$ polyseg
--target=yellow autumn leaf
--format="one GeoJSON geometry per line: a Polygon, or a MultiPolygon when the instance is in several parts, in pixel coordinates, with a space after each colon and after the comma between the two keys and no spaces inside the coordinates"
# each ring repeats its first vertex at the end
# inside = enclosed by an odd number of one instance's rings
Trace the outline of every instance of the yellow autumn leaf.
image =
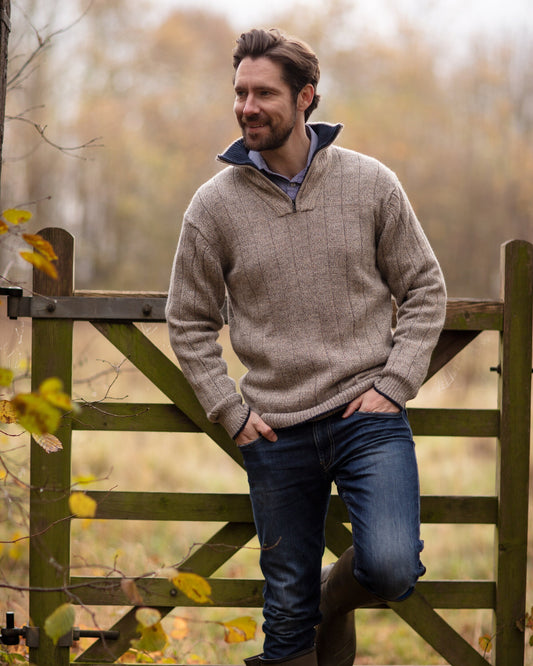
{"type": "Polygon", "coordinates": [[[71,513],[80,518],[94,518],[97,507],[97,502],[92,498],[82,492],[73,492],[69,498],[69,506],[71,513]]]}
{"type": "Polygon", "coordinates": [[[7,368],[0,368],[0,386],[5,387],[10,386],[13,380],[13,371],[7,368]]]}
{"type": "Polygon", "coordinates": [[[9,228],[7,224],[2,220],[0,220],[0,235],[1,235],[8,232],[9,228]]]}
{"type": "Polygon", "coordinates": [[[485,634],[479,638],[478,641],[480,647],[484,654],[489,654],[492,650],[492,638],[489,634],[485,634]]]}
{"type": "Polygon", "coordinates": [[[75,621],[75,611],[73,605],[66,603],[54,610],[52,614],[46,618],[44,626],[45,631],[52,640],[54,644],[57,644],[58,640],[72,629],[75,621]]]}
{"type": "Polygon", "coordinates": [[[178,572],[177,576],[172,578],[172,583],[190,599],[198,603],[213,603],[210,597],[211,593],[211,587],[206,579],[194,573],[178,572]]]}
{"type": "Polygon", "coordinates": [[[257,625],[253,618],[249,616],[242,616],[226,622],[221,623],[224,628],[225,634],[224,639],[226,643],[235,643],[248,641],[254,639],[257,625]]]}
{"type": "Polygon", "coordinates": [[[24,552],[24,544],[27,544],[27,541],[24,541],[21,532],[15,532],[10,536],[11,542],[8,551],[8,558],[14,561],[18,561],[22,556],[24,552]]]}
{"type": "Polygon", "coordinates": [[[95,481],[96,481],[96,477],[93,475],[74,475],[72,483],[76,485],[87,485],[95,481]]]}
{"type": "Polygon", "coordinates": [[[62,443],[56,436],[49,433],[47,433],[40,435],[34,435],[34,439],[39,446],[48,453],[54,453],[63,449],[62,443]]]}
{"type": "Polygon", "coordinates": [[[198,665],[207,664],[208,662],[198,655],[196,654],[192,654],[188,657],[187,662],[187,664],[194,665],[198,665]]]}
{"type": "Polygon", "coordinates": [[[59,259],[58,257],[54,250],[54,249],[50,242],[44,239],[41,235],[37,234],[22,234],[22,237],[27,244],[34,248],[47,259],[51,261],[59,259]]]}
{"type": "Polygon", "coordinates": [[[0,400],[0,422],[10,424],[17,422],[17,412],[10,400],[0,400]]]}
{"type": "Polygon", "coordinates": [[[61,419],[61,412],[40,395],[33,393],[27,394],[19,394],[14,397],[11,402],[17,414],[17,422],[31,434],[42,435],[46,433],[54,433],[59,426],[61,419]]]}
{"type": "Polygon", "coordinates": [[[42,255],[38,253],[34,252],[26,252],[24,251],[19,253],[21,257],[31,264],[37,269],[43,272],[47,275],[53,279],[58,279],[58,275],[57,268],[47,259],[42,255]]]}
{"type": "Polygon", "coordinates": [[[7,222],[11,224],[16,225],[27,222],[32,216],[31,212],[25,210],[17,209],[7,209],[2,212],[2,216],[7,222]]]}
{"type": "Polygon", "coordinates": [[[67,411],[73,408],[73,404],[69,395],[63,392],[63,383],[59,378],[53,377],[43,381],[39,387],[38,393],[52,405],[61,409],[67,411]]]}

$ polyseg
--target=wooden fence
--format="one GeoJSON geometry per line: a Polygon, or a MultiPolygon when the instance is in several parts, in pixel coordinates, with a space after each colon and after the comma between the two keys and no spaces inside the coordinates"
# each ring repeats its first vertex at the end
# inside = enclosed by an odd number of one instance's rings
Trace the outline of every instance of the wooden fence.
{"type": "MultiPolygon", "coordinates": [[[[498,405],[493,409],[408,409],[414,435],[488,437],[498,440],[496,491],[493,496],[422,496],[421,510],[423,523],[486,524],[495,526],[495,564],[493,581],[422,580],[408,602],[388,604],[452,666],[486,666],[488,661],[443,619],[434,609],[493,609],[495,645],[492,658],[495,666],[521,666],[524,662],[524,631],[518,626],[525,613],[527,546],[532,350],[533,246],[526,241],[510,241],[501,247],[501,300],[449,300],[445,328],[432,358],[428,379],[483,331],[499,331],[500,343],[498,405]]],[[[65,447],[61,455],[49,456],[33,441],[31,452],[30,540],[30,615],[36,630],[29,631],[30,661],[38,666],[65,666],[71,663],[69,635],[55,647],[42,629],[48,615],[68,599],[64,587],[70,587],[79,601],[87,605],[130,605],[116,579],[71,576],[70,555],[70,514],[68,502],[71,485],[71,442],[73,430],[204,432],[235,461],[242,465],[238,449],[220,426],[210,423],[181,372],[139,329],[134,322],[164,322],[165,294],[117,295],[110,293],[89,294],[73,290],[74,244],[72,236],[59,228],[41,231],[58,253],[60,278],[57,282],[35,272],[32,296],[15,295],[7,300],[10,317],[32,317],[32,386],[35,390],[46,377],[60,377],[68,391],[72,381],[73,321],[86,320],[90,323],[170,399],[166,404],[106,403],[105,413],[85,404],[77,418],[64,418],[58,436],[65,447]]],[[[261,607],[262,580],[219,579],[211,576],[255,535],[248,495],[141,492],[89,492],[98,504],[96,517],[105,520],[207,521],[223,523],[219,530],[182,565],[210,580],[215,605],[230,607],[261,607]],[[221,551],[209,546],[214,543],[233,547],[221,551]]],[[[134,606],[110,629],[119,632],[118,640],[98,640],[72,663],[92,664],[112,663],[129,648],[136,631],[134,606]]],[[[143,580],[144,604],[158,609],[164,617],[177,606],[194,605],[166,579],[143,580]]],[[[327,547],[338,556],[351,542],[346,511],[339,497],[333,497],[327,523],[327,547]]]]}

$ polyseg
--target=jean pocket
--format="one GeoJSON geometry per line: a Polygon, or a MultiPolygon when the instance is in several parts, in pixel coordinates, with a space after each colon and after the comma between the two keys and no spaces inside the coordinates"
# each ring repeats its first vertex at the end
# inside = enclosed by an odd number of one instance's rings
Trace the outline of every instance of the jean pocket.
{"type": "Polygon", "coordinates": [[[259,436],[259,437],[251,441],[241,445],[237,445],[238,449],[242,451],[248,449],[252,448],[264,440],[264,436],[259,436]]]}

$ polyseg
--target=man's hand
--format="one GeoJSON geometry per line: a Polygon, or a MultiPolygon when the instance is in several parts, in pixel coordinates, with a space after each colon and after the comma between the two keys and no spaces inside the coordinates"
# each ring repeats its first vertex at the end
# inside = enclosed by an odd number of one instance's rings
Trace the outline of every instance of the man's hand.
{"type": "Polygon", "coordinates": [[[261,436],[270,441],[273,442],[277,441],[277,436],[270,426],[269,426],[263,421],[259,415],[252,411],[251,410],[247,423],[235,440],[238,446],[242,446],[251,442],[257,439],[261,436]]]}
{"type": "Polygon", "coordinates": [[[344,418],[351,416],[355,411],[366,412],[397,413],[401,410],[396,405],[372,388],[365,392],[349,403],[345,411],[342,416],[344,418]]]}

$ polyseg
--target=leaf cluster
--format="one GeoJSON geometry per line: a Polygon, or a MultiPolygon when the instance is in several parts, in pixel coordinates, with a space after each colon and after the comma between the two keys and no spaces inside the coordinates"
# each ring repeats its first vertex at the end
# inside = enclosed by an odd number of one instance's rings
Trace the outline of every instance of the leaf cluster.
{"type": "MultiPolygon", "coordinates": [[[[61,442],[54,434],[59,427],[63,414],[76,409],[70,398],[63,390],[63,384],[59,378],[49,378],[42,382],[36,391],[25,393],[17,393],[10,399],[0,399],[0,423],[11,424],[16,423],[33,435],[36,442],[48,453],[56,452],[62,448],[61,442]]],[[[0,368],[0,386],[9,387],[13,379],[13,374],[11,370],[4,368],[0,368]]]]}
{"type": "Polygon", "coordinates": [[[23,259],[53,279],[58,279],[57,269],[54,263],[58,258],[52,245],[39,234],[34,234],[22,233],[19,226],[29,221],[32,217],[31,212],[19,209],[7,209],[2,212],[0,220],[0,237],[7,235],[21,237],[26,244],[33,248],[34,252],[26,251],[21,251],[19,254],[23,259]]]}

